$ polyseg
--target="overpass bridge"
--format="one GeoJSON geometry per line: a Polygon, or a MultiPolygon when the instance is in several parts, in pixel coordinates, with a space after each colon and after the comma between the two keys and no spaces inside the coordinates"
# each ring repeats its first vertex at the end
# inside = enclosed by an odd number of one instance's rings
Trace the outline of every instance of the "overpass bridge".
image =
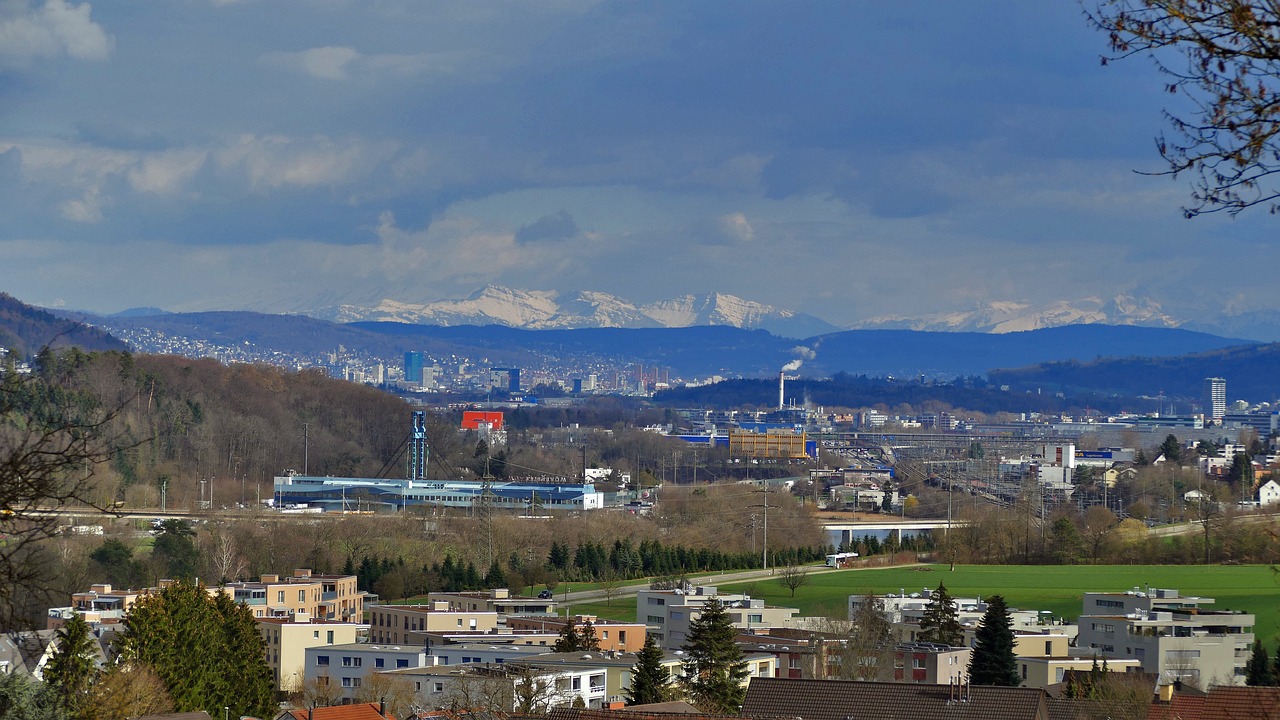
{"type": "Polygon", "coordinates": [[[887,537],[896,531],[899,543],[904,533],[915,534],[964,526],[966,522],[958,520],[949,521],[945,520],[887,519],[872,521],[825,522],[822,526],[824,531],[831,540],[833,545],[847,544],[867,535],[887,537]]]}

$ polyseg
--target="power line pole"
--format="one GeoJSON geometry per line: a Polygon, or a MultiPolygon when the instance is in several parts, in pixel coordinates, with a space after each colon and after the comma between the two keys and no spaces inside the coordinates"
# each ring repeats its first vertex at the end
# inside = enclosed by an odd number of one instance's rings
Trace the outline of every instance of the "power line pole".
{"type": "Polygon", "coordinates": [[[765,571],[769,569],[768,562],[768,512],[769,508],[768,503],[768,496],[769,490],[767,486],[755,492],[763,494],[763,502],[761,506],[763,509],[762,532],[763,537],[762,558],[762,567],[765,571]]]}

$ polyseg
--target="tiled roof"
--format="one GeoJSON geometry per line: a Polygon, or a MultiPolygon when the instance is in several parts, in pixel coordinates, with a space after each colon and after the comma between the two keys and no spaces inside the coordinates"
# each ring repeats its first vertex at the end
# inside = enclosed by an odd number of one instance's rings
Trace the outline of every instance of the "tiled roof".
{"type": "Polygon", "coordinates": [[[143,716],[136,719],[138,720],[213,720],[207,712],[201,711],[177,712],[143,716]]]}
{"type": "Polygon", "coordinates": [[[741,716],[720,715],[706,714],[695,710],[693,714],[682,712],[652,712],[617,710],[603,710],[572,708],[552,708],[548,714],[547,720],[744,720],[741,716]],[[620,713],[624,713],[620,718],[620,713]]]}
{"type": "Polygon", "coordinates": [[[387,716],[382,715],[379,711],[379,705],[375,703],[354,704],[330,706],[311,709],[295,709],[284,713],[276,720],[395,720],[387,716]]]}
{"type": "Polygon", "coordinates": [[[812,720],[1049,720],[1045,694],[1041,689],[973,686],[960,693],[952,686],[896,683],[768,678],[752,678],[741,713],[749,717],[788,717],[812,720]]]}
{"type": "Polygon", "coordinates": [[[1250,687],[1220,686],[1211,688],[1205,698],[1201,720],[1280,720],[1280,687],[1250,687]]]}
{"type": "Polygon", "coordinates": [[[697,714],[701,712],[695,706],[683,701],[673,701],[667,702],[633,705],[620,708],[620,711],[627,712],[681,714],[697,714]]]}

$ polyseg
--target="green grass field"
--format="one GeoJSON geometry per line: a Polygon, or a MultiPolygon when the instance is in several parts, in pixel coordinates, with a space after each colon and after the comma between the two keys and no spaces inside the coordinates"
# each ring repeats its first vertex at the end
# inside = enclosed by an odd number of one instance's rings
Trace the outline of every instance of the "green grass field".
{"type": "MultiPolygon", "coordinates": [[[[1012,607],[1052,611],[1055,616],[1073,619],[1080,613],[1083,591],[1125,591],[1134,587],[1175,588],[1185,595],[1209,596],[1217,601],[1211,608],[1251,612],[1257,616],[1256,634],[1269,644],[1274,644],[1280,631],[1280,578],[1268,566],[958,566],[951,572],[945,564],[921,567],[847,571],[810,575],[808,583],[797,590],[794,598],[774,579],[719,586],[724,591],[741,592],[745,590],[771,604],[797,607],[806,615],[820,614],[844,617],[849,594],[919,592],[925,587],[934,588],[942,581],[953,595],[968,597],[1002,594],[1012,607]]],[[[601,603],[574,605],[574,611],[619,619],[634,619],[634,597],[615,600],[611,607],[601,603]]]]}

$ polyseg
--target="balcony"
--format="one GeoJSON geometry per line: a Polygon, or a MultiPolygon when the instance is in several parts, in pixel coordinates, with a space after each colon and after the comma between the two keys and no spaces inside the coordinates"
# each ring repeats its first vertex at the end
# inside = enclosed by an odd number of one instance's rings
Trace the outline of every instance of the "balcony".
{"type": "Polygon", "coordinates": [[[339,594],[335,591],[327,591],[322,593],[321,598],[323,601],[327,601],[336,600],[339,594]]]}

